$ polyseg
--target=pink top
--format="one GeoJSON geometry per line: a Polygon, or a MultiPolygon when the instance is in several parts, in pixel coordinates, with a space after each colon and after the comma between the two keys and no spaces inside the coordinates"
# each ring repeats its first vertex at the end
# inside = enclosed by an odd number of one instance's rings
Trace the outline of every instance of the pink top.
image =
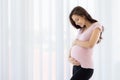
{"type": "MultiPolygon", "coordinates": [[[[87,48],[81,47],[77,45],[76,45],[72,47],[71,51],[71,55],[74,59],[75,58],[79,63],[80,61],[81,67],[86,68],[93,68],[93,61],[92,56],[93,52],[93,48],[87,48]]],[[[82,34],[80,29],[77,36],[77,40],[78,39],[82,41],[88,41],[89,40],[93,30],[96,28],[100,28],[101,32],[102,30],[102,26],[97,22],[94,23],[84,32],[82,34]]]]}

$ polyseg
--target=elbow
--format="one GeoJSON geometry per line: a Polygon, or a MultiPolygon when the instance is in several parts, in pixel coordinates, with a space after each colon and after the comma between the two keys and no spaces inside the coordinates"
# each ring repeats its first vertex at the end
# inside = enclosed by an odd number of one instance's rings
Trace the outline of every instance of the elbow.
{"type": "Polygon", "coordinates": [[[90,45],[89,48],[93,48],[94,46],[95,45],[90,45]]]}
{"type": "Polygon", "coordinates": [[[93,48],[95,44],[89,44],[88,48],[93,48]]]}

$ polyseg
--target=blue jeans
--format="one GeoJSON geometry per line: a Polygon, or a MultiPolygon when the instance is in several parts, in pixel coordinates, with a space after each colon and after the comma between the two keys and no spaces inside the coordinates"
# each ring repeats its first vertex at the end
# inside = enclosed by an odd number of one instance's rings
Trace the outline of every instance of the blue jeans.
{"type": "Polygon", "coordinates": [[[73,75],[70,80],[88,80],[92,77],[94,69],[88,68],[83,68],[80,66],[73,66],[73,75]]]}

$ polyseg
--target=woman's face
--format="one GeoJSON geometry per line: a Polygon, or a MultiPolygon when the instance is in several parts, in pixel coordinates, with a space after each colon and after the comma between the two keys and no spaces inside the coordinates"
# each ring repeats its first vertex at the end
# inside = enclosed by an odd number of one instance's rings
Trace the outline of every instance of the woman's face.
{"type": "Polygon", "coordinates": [[[85,23],[85,17],[77,15],[72,15],[72,18],[76,25],[78,25],[82,27],[84,27],[85,23]]]}

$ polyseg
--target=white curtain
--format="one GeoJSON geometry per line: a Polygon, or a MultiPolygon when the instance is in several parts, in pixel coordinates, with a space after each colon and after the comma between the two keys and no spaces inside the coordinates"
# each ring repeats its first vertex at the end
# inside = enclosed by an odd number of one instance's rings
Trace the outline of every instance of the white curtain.
{"type": "Polygon", "coordinates": [[[120,1],[118,0],[0,0],[0,80],[70,80],[70,79],[72,72],[72,66],[68,61],[67,56],[68,58],[68,51],[71,45],[72,39],[73,41],[76,36],[77,32],[71,25],[69,21],[69,14],[70,12],[73,8],[74,7],[78,5],[83,6],[92,16],[103,24],[105,30],[103,34],[103,39],[101,43],[97,46],[96,46],[94,54],[95,68],[95,72],[91,80],[120,80],[119,74],[120,72],[119,66],[120,68],[120,51],[119,47],[120,45],[119,43],[120,39],[118,35],[120,33],[119,28],[120,23],[119,22],[120,14],[119,16],[120,10],[117,8],[120,7],[119,3],[120,1]]]}

